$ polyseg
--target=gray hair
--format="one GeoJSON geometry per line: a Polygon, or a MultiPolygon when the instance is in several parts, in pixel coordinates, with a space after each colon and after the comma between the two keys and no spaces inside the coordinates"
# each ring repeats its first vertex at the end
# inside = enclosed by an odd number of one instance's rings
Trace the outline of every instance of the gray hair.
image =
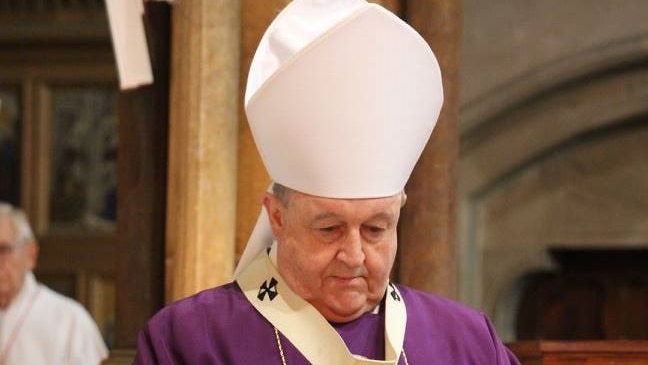
{"type": "Polygon", "coordinates": [[[289,196],[293,191],[292,189],[285,186],[281,184],[274,182],[272,188],[272,192],[275,197],[284,205],[287,206],[287,205],[289,201],[289,196]]]}
{"type": "Polygon", "coordinates": [[[15,239],[20,245],[35,241],[35,237],[27,219],[26,215],[22,210],[4,202],[0,202],[0,221],[7,219],[12,222],[16,231],[16,235],[15,239]]]}

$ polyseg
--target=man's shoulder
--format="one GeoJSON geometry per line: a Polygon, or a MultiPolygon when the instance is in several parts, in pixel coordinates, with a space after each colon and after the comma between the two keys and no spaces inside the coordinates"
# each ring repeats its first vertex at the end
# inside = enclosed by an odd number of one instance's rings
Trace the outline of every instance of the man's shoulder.
{"type": "Polygon", "coordinates": [[[473,327],[471,326],[485,327],[485,315],[480,311],[460,302],[444,297],[405,286],[397,284],[397,287],[401,293],[408,309],[408,316],[412,315],[416,316],[417,320],[427,320],[432,321],[439,325],[466,326],[473,327]]]}
{"type": "Polygon", "coordinates": [[[87,314],[86,309],[77,301],[67,296],[55,291],[48,287],[42,284],[39,284],[38,289],[38,300],[42,305],[47,307],[50,310],[56,311],[60,315],[67,313],[76,315],[80,313],[87,314]]]}
{"type": "Polygon", "coordinates": [[[463,303],[439,295],[413,288],[400,284],[394,284],[405,297],[418,302],[423,305],[427,305],[432,306],[440,310],[449,311],[456,311],[469,314],[479,313],[477,310],[463,303]]]}
{"type": "Polygon", "coordinates": [[[167,324],[179,325],[192,323],[198,318],[211,318],[216,317],[224,313],[231,315],[246,309],[249,304],[236,282],[231,282],[224,285],[204,290],[188,297],[179,300],[166,306],[160,310],[150,319],[149,324],[153,326],[167,324]]]}
{"type": "Polygon", "coordinates": [[[169,310],[179,312],[191,311],[216,305],[221,308],[225,308],[229,306],[236,306],[240,300],[246,300],[241,290],[236,282],[231,282],[226,284],[219,286],[203,290],[187,297],[174,302],[167,306],[162,310],[169,310]]]}
{"type": "Polygon", "coordinates": [[[64,323],[77,329],[88,329],[92,331],[96,331],[96,325],[90,314],[82,304],[75,300],[53,290],[42,284],[38,284],[37,290],[32,313],[34,320],[45,326],[51,325],[63,327],[64,323]]]}
{"type": "Polygon", "coordinates": [[[505,346],[497,336],[491,323],[484,313],[461,303],[440,296],[401,286],[398,286],[407,308],[407,316],[408,336],[404,342],[426,349],[428,355],[422,355],[423,358],[434,356],[444,363],[461,364],[520,364],[505,346]]]}

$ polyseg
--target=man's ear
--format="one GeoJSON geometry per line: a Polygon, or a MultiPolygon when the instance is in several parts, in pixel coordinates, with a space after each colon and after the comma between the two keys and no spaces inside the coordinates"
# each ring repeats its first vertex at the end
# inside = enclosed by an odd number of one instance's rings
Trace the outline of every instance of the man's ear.
{"type": "Polygon", "coordinates": [[[38,257],[39,249],[39,245],[34,241],[25,244],[25,248],[27,257],[27,265],[30,270],[33,270],[36,266],[38,257]]]}
{"type": "Polygon", "coordinates": [[[263,200],[263,204],[265,209],[268,216],[269,222],[272,229],[273,235],[276,239],[280,239],[284,230],[285,226],[285,206],[277,197],[270,193],[266,193],[263,200]]]}

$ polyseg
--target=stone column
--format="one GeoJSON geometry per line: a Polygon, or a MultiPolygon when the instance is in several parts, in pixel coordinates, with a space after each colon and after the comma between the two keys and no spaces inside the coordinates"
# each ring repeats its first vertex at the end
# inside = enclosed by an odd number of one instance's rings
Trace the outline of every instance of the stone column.
{"type": "Polygon", "coordinates": [[[398,278],[400,282],[418,288],[455,298],[457,289],[456,278],[457,266],[455,256],[455,228],[456,222],[455,211],[458,150],[458,138],[456,123],[458,119],[459,55],[461,40],[461,2],[457,0],[408,0],[405,4],[405,18],[429,42],[439,61],[443,77],[445,101],[437,126],[416,167],[407,185],[408,201],[401,215],[398,269],[398,278]]]}
{"type": "Polygon", "coordinates": [[[192,294],[202,289],[224,283],[232,278],[235,247],[238,119],[241,11],[241,0],[193,0],[175,2],[173,8],[169,158],[165,297],[167,302],[192,294]]]}

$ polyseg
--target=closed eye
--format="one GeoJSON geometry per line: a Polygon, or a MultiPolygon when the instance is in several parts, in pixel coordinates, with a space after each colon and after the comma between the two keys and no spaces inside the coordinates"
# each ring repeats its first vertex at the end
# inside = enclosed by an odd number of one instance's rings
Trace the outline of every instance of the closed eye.
{"type": "Polygon", "coordinates": [[[384,229],[386,228],[375,226],[367,226],[367,228],[370,232],[375,233],[380,233],[386,230],[384,229]]]}
{"type": "Polygon", "coordinates": [[[327,225],[320,227],[316,227],[316,231],[320,238],[325,242],[332,242],[343,236],[344,226],[339,224],[334,224],[332,225],[327,225]]]}
{"type": "Polygon", "coordinates": [[[379,241],[383,236],[387,230],[387,228],[382,226],[376,225],[365,225],[361,228],[363,228],[363,234],[368,241],[379,241]]]}
{"type": "Polygon", "coordinates": [[[334,226],[329,226],[318,228],[319,231],[325,233],[329,233],[334,232],[340,227],[336,225],[332,225],[334,226]]]}

